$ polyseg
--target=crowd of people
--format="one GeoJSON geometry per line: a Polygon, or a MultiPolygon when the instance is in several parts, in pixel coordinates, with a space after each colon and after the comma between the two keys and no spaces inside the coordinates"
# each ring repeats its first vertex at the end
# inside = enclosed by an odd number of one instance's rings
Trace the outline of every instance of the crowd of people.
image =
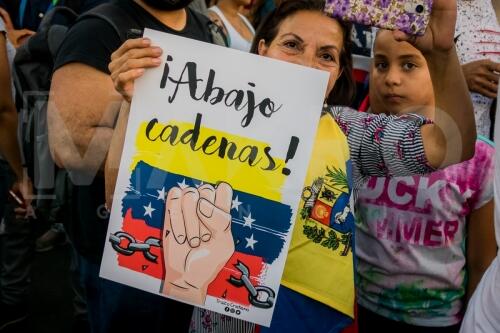
{"type": "MultiPolygon", "coordinates": [[[[500,332],[500,223],[498,177],[493,176],[500,157],[495,152],[497,102],[500,71],[500,29],[492,0],[434,0],[429,26],[423,36],[359,26],[325,15],[323,0],[80,0],[0,0],[0,330],[13,329],[28,317],[27,302],[32,251],[47,251],[58,245],[69,242],[74,269],[74,332],[201,332],[224,333],[283,332],[374,332],[379,331],[491,333],[500,332]],[[311,209],[298,213],[270,328],[263,327],[168,299],[100,278],[99,274],[109,215],[136,80],[148,70],[162,65],[163,50],[140,36],[144,27],[329,72],[323,110],[309,110],[321,113],[305,183],[323,182],[333,170],[346,170],[342,185],[348,199],[343,204],[346,246],[342,255],[321,246],[304,232],[305,228],[325,228],[310,218],[311,209]],[[21,67],[45,40],[48,72],[32,71],[26,80],[21,67]],[[25,86],[40,77],[46,82],[46,91],[34,93],[25,86]],[[64,21],[68,29],[57,35],[44,28],[64,21]],[[34,133],[30,121],[34,108],[43,118],[34,133]],[[50,160],[48,171],[40,165],[50,160]]],[[[43,58],[34,56],[38,69],[43,58]]]]}

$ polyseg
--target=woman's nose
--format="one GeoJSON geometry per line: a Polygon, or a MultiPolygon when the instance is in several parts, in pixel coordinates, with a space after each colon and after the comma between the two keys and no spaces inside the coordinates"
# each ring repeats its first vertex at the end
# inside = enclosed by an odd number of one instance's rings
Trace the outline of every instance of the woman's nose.
{"type": "Polygon", "coordinates": [[[295,63],[303,66],[316,68],[317,64],[316,65],[314,55],[307,52],[305,52],[300,55],[297,58],[295,63]]]}

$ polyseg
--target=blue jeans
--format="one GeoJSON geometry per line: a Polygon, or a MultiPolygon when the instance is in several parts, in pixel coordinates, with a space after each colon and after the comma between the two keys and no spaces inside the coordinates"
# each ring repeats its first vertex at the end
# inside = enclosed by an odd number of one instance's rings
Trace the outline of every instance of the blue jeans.
{"type": "Polygon", "coordinates": [[[114,282],[99,277],[99,265],[93,263],[79,255],[80,272],[86,295],[90,326],[92,333],[129,332],[167,333],[188,332],[193,308],[192,306],[181,303],[114,282]]]}
{"type": "Polygon", "coordinates": [[[305,333],[338,333],[348,326],[352,323],[352,319],[328,306],[309,298],[281,285],[280,288],[270,328],[261,327],[260,333],[302,332],[305,333]]]}

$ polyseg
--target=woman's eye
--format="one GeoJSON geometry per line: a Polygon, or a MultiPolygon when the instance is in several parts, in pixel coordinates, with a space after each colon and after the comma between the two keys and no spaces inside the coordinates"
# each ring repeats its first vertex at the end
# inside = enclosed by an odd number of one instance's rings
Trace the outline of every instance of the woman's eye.
{"type": "Polygon", "coordinates": [[[379,62],[375,64],[375,67],[379,70],[386,70],[388,68],[388,64],[384,62],[379,62]]]}
{"type": "Polygon", "coordinates": [[[285,46],[289,48],[296,49],[298,47],[298,43],[294,41],[287,41],[284,43],[284,47],[285,46]]]}
{"type": "Polygon", "coordinates": [[[330,54],[326,53],[324,54],[322,54],[321,57],[322,60],[330,62],[336,62],[336,61],[335,57],[330,54]]]}

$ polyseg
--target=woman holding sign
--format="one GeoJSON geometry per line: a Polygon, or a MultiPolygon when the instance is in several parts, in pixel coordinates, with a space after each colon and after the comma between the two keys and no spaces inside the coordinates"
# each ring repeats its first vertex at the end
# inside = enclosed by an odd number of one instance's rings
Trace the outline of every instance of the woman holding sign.
{"type": "MultiPolygon", "coordinates": [[[[349,44],[349,29],[346,24],[323,14],[324,2],[317,0],[290,0],[282,3],[263,23],[256,35],[252,51],[260,55],[319,69],[331,73],[324,101],[330,106],[324,108],[319,126],[294,232],[270,331],[313,332],[337,332],[347,325],[354,314],[354,274],[352,248],[354,221],[349,202],[352,182],[357,189],[368,176],[398,176],[424,173],[469,159],[474,154],[475,130],[472,106],[454,47],[453,39],[456,16],[456,1],[435,0],[429,26],[422,37],[409,36],[400,31],[392,32],[396,41],[408,41],[423,53],[428,63],[436,96],[436,117],[434,122],[415,114],[421,112],[422,108],[415,108],[413,114],[400,117],[359,113],[336,104],[349,101],[353,90],[349,44]]],[[[144,68],[158,67],[158,56],[147,39],[128,40],[114,55],[109,67],[117,90],[130,102],[133,94],[134,80],[144,74],[144,68]]],[[[108,159],[117,164],[127,121],[128,113],[125,108],[119,117],[108,159]]],[[[112,193],[116,176],[113,172],[107,172],[108,193],[112,193]]]]}

